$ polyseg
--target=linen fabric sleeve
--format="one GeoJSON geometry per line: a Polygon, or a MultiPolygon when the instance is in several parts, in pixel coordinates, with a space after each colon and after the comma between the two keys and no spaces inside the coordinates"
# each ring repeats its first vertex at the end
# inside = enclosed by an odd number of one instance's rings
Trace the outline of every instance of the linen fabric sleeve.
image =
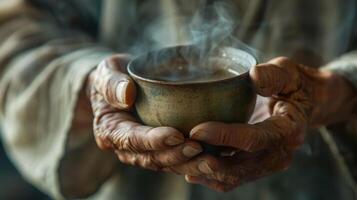
{"type": "Polygon", "coordinates": [[[63,29],[45,12],[40,12],[20,0],[0,1],[0,120],[2,131],[2,140],[10,158],[23,176],[30,182],[51,196],[56,199],[85,197],[95,193],[106,179],[110,177],[117,163],[114,154],[101,151],[95,144],[90,117],[81,115],[87,115],[84,106],[79,103],[88,73],[103,59],[113,53],[111,51],[98,45],[84,33],[76,31],[63,29]]]}

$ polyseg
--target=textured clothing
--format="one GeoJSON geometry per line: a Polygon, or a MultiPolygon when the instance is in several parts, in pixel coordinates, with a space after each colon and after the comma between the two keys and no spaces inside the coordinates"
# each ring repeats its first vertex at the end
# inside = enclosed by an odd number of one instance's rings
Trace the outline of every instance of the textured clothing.
{"type": "Polygon", "coordinates": [[[101,151],[96,145],[90,121],[80,100],[87,75],[101,60],[116,52],[126,52],[137,54],[152,49],[175,44],[208,39],[201,36],[209,32],[213,39],[229,40],[233,47],[243,47],[242,41],[258,50],[262,61],[277,56],[288,56],[301,63],[314,67],[324,66],[345,76],[353,85],[357,87],[357,53],[352,51],[357,40],[355,30],[357,1],[351,0],[312,1],[308,0],[274,1],[256,0],[228,1],[150,0],[70,0],[66,1],[50,0],[0,0],[0,118],[2,130],[2,137],[9,155],[23,176],[33,184],[56,199],[85,197],[91,199],[246,199],[255,200],[298,199],[357,199],[357,186],[349,164],[357,161],[346,162],[339,149],[339,144],[324,128],[321,134],[310,134],[302,149],[296,153],[292,167],[288,170],[240,187],[229,193],[217,193],[201,186],[187,184],[180,176],[148,171],[119,163],[113,153],[101,151]],[[197,15],[197,11],[210,13],[202,16],[197,15]]]}

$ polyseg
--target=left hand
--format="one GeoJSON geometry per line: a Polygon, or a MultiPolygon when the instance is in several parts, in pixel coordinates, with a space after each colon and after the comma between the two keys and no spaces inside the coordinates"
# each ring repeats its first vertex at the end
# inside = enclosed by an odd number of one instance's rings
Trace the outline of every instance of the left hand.
{"type": "Polygon", "coordinates": [[[253,67],[250,71],[250,77],[257,93],[270,99],[269,108],[270,117],[262,122],[251,124],[229,124],[218,122],[209,122],[201,124],[192,129],[190,134],[192,139],[206,143],[238,149],[239,153],[230,157],[214,157],[210,155],[204,154],[183,165],[171,167],[170,170],[181,174],[185,173],[187,182],[205,185],[216,191],[228,191],[243,183],[251,181],[288,168],[290,164],[295,150],[303,144],[306,130],[310,126],[316,126],[332,122],[340,118],[348,116],[349,104],[346,103],[350,97],[355,95],[354,91],[344,78],[330,72],[310,68],[297,64],[286,58],[276,58],[264,64],[253,67]]]}

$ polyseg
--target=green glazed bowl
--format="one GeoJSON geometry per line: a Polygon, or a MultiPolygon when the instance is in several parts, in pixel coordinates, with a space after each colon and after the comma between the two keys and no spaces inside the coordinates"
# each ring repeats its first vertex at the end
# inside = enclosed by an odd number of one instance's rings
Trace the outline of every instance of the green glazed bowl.
{"type": "MultiPolygon", "coordinates": [[[[137,97],[135,105],[137,113],[143,123],[154,127],[163,126],[168,126],[173,127],[181,131],[187,136],[193,127],[203,122],[212,121],[217,121],[229,123],[239,122],[243,123],[248,121],[253,111],[256,99],[256,95],[251,86],[248,70],[253,66],[257,64],[255,57],[245,51],[229,47],[222,47],[210,52],[203,53],[200,49],[192,45],[165,48],[142,55],[131,61],[128,66],[128,72],[137,84],[137,97]],[[222,61],[222,67],[229,63],[229,67],[239,73],[231,77],[227,78],[203,81],[169,81],[161,80],[160,77],[153,77],[148,75],[153,70],[160,70],[161,64],[177,59],[189,63],[193,60],[205,60],[209,59],[222,61]]],[[[199,70],[204,70],[205,64],[201,64],[199,70]]]]}

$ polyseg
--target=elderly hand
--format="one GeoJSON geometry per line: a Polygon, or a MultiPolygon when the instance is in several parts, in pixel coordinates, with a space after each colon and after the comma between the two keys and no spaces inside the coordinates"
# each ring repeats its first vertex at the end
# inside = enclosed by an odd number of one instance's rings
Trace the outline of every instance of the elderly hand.
{"type": "Polygon", "coordinates": [[[167,127],[159,127],[155,128],[147,126],[141,125],[131,112],[131,108],[134,103],[136,91],[134,81],[126,74],[126,66],[129,59],[127,55],[117,55],[109,58],[98,65],[97,69],[90,74],[89,81],[90,99],[94,115],[94,132],[96,141],[99,147],[103,149],[110,149],[114,150],[120,161],[126,164],[139,166],[147,169],[158,170],[167,167],[184,163],[201,152],[202,148],[198,143],[185,139],[182,133],[173,128],[167,127]]]}
{"type": "Polygon", "coordinates": [[[206,143],[238,149],[238,153],[230,157],[215,157],[205,154],[199,156],[188,163],[170,168],[171,171],[186,175],[186,180],[191,183],[203,184],[217,191],[228,191],[243,183],[265,176],[277,171],[287,169],[291,162],[294,151],[303,143],[306,130],[309,126],[316,126],[329,123],[347,117],[351,106],[347,102],[355,93],[349,84],[340,76],[329,72],[310,68],[297,64],[286,58],[277,58],[266,63],[253,67],[250,71],[250,77],[257,93],[262,96],[270,98],[270,117],[264,121],[253,124],[228,124],[217,122],[209,122],[201,124],[191,130],[191,139],[206,143]]]}

